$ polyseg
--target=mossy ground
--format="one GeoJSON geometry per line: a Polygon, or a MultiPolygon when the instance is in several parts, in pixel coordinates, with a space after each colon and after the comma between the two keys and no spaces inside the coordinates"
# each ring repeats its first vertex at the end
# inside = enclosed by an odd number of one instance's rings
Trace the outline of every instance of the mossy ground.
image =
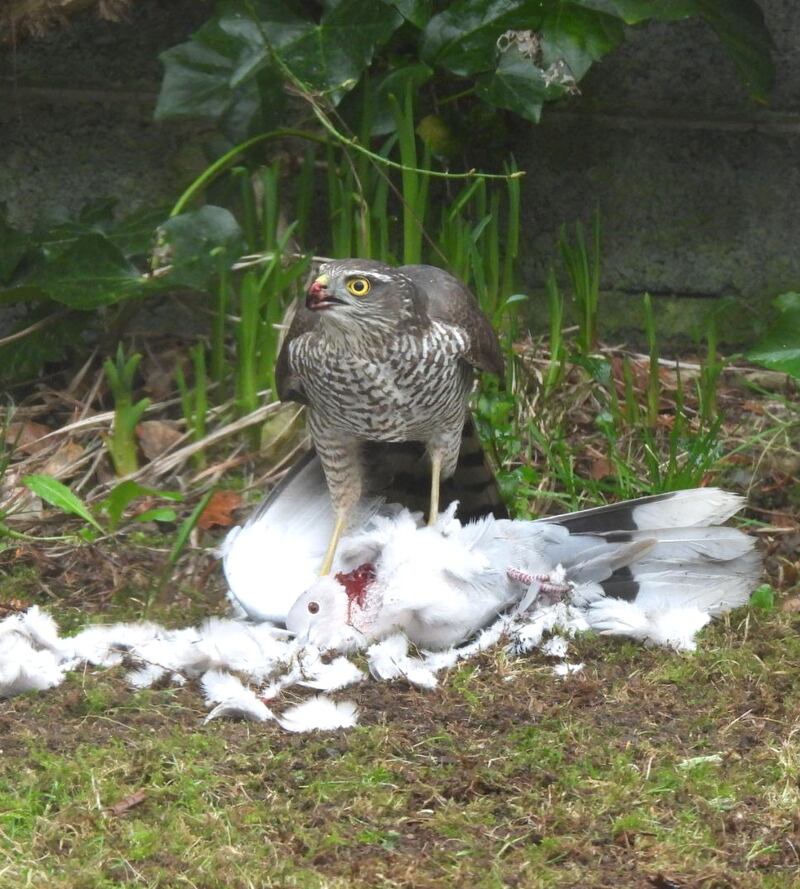
{"type": "MultiPolygon", "coordinates": [[[[587,664],[583,672],[560,680],[542,655],[513,660],[499,650],[451,672],[433,693],[397,684],[370,684],[346,692],[361,708],[358,729],[294,737],[271,725],[203,721],[205,712],[195,687],[130,691],[121,670],[76,672],[59,688],[6,701],[0,710],[0,887],[40,886],[87,889],[125,885],[156,887],[358,886],[783,887],[800,884],[800,614],[742,609],[705,631],[696,654],[682,655],[591,635],[575,641],[573,657],[587,664]]],[[[74,626],[101,610],[103,619],[142,616],[145,594],[129,587],[100,603],[90,584],[59,601],[54,612],[74,626]]],[[[149,607],[148,616],[175,625],[225,609],[217,578],[149,607]]],[[[45,603],[46,564],[36,572],[24,567],[4,582],[2,591],[45,603]]]]}
{"type": "MultiPolygon", "coordinates": [[[[245,889],[252,887],[511,887],[769,889],[800,886],[800,532],[797,517],[799,435],[796,393],[753,396],[748,387],[726,384],[719,393],[729,420],[712,444],[730,457],[698,478],[743,491],[749,501],[743,522],[761,539],[768,580],[779,595],[776,609],[741,609],[703,631],[696,654],[680,654],[590,635],[575,640],[570,660],[585,662],[584,671],[561,680],[542,654],[514,660],[498,649],[447,674],[434,692],[371,682],[342,693],[360,707],[360,726],[349,731],[293,736],[268,723],[203,722],[206,711],[194,684],[134,692],[125,684],[124,669],[75,672],[57,689],[0,701],[0,888],[108,889],[121,886],[245,889]]],[[[66,632],[90,622],[148,618],[175,627],[227,612],[219,566],[201,546],[188,549],[175,572],[166,568],[176,529],[151,527],[93,543],[8,543],[0,553],[0,615],[38,603],[52,612],[66,632]]],[[[504,431],[534,478],[535,510],[591,505],[590,495],[634,496],[651,491],[636,427],[615,440],[616,453],[628,456],[623,475],[598,427],[597,383],[569,378],[562,394],[504,431]],[[516,429],[531,430],[537,422],[542,432],[520,442],[516,429]],[[562,450],[554,448],[554,429],[562,430],[562,450]]],[[[44,537],[78,525],[52,513],[35,532],[44,537]]],[[[679,406],[667,397],[658,420],[666,428],[679,406]]],[[[640,403],[646,382],[636,384],[640,403]]]]}

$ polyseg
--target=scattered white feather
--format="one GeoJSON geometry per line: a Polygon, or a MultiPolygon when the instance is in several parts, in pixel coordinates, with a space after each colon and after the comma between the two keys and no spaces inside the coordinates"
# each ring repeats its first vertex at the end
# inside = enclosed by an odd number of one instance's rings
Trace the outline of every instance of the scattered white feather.
{"type": "Polygon", "coordinates": [[[158,638],[163,638],[170,633],[163,628],[148,622],[89,626],[74,636],[63,639],[63,650],[67,657],[97,666],[109,667],[121,664],[127,653],[158,638]]]}
{"type": "Polygon", "coordinates": [[[568,639],[560,635],[554,635],[541,645],[541,652],[547,656],[559,658],[564,658],[567,653],[569,645],[568,639]]]}
{"type": "Polygon", "coordinates": [[[566,661],[553,666],[552,669],[553,674],[560,677],[563,677],[581,672],[586,665],[582,663],[568,663],[566,661]]]}
{"type": "Polygon", "coordinates": [[[320,660],[311,668],[304,667],[304,674],[306,678],[300,681],[300,685],[322,691],[332,692],[363,681],[366,677],[364,672],[344,656],[340,656],[326,664],[320,660]]]}
{"type": "Polygon", "coordinates": [[[357,724],[358,712],[355,704],[350,701],[335,702],[329,698],[319,694],[300,704],[286,710],[278,719],[279,724],[286,730],[298,733],[317,730],[326,731],[351,727],[357,724]]]}
{"type": "Polygon", "coordinates": [[[62,682],[65,670],[58,656],[48,649],[37,650],[24,635],[14,632],[6,632],[0,638],[0,697],[9,697],[29,691],[39,691],[55,687],[62,682]]]}
{"type": "Polygon", "coordinates": [[[125,677],[128,684],[137,689],[149,688],[163,677],[167,672],[165,668],[155,664],[150,664],[129,672],[125,677]]]}
{"type": "Polygon", "coordinates": [[[290,687],[301,682],[304,677],[304,672],[298,660],[295,660],[286,671],[273,680],[266,686],[262,690],[260,695],[262,699],[271,701],[279,697],[283,689],[290,687]]]}
{"type": "Polygon", "coordinates": [[[650,628],[647,641],[653,644],[671,648],[677,651],[694,651],[696,647],[696,634],[711,621],[711,616],[707,613],[695,608],[677,608],[650,614],[650,628]]]}
{"type": "Polygon", "coordinates": [[[367,653],[369,669],[374,678],[384,681],[390,681],[396,679],[405,679],[411,684],[430,689],[439,685],[434,671],[428,661],[408,656],[408,640],[403,634],[396,634],[369,647],[367,653]]]}
{"type": "Polygon", "coordinates": [[[51,615],[41,610],[38,606],[34,605],[21,615],[17,615],[19,622],[19,632],[28,636],[37,648],[43,648],[60,654],[64,645],[60,637],[56,623],[51,615]]]}
{"type": "Polygon", "coordinates": [[[200,679],[207,705],[216,704],[203,722],[224,716],[260,722],[275,718],[273,713],[253,691],[242,684],[241,680],[231,674],[217,670],[210,670],[200,679]]]}
{"type": "Polygon", "coordinates": [[[624,635],[648,644],[663,646],[679,651],[693,651],[696,647],[696,634],[712,619],[709,613],[696,608],[670,608],[654,611],[646,611],[634,603],[618,600],[604,599],[594,603],[588,608],[587,617],[589,626],[604,635],[624,635]]]}
{"type": "MultiPolygon", "coordinates": [[[[507,648],[513,654],[522,655],[540,647],[546,633],[551,633],[557,628],[570,637],[588,628],[586,620],[580,610],[563,603],[557,603],[541,609],[533,614],[532,618],[517,625],[511,633],[511,641],[507,648]]],[[[561,654],[556,656],[565,656],[561,654]]]]}
{"type": "Polygon", "coordinates": [[[200,637],[195,644],[196,666],[201,669],[226,669],[244,673],[256,680],[262,679],[270,674],[280,662],[289,658],[294,645],[268,624],[255,626],[237,621],[217,618],[211,618],[204,623],[200,630],[200,637]]]}

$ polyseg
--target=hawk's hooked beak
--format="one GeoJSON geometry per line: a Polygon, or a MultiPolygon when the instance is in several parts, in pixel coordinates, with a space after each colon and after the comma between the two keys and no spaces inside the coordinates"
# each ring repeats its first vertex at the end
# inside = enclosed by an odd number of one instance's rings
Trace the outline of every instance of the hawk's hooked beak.
{"type": "Polygon", "coordinates": [[[311,310],[325,310],[342,301],[330,295],[327,290],[327,286],[329,282],[328,275],[321,275],[312,283],[307,292],[306,301],[306,307],[311,310]]]}

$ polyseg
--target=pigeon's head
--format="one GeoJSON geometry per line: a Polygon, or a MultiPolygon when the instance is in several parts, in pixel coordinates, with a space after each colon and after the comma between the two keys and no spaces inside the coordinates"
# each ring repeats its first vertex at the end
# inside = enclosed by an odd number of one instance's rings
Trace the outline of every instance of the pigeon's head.
{"type": "Polygon", "coordinates": [[[365,639],[365,629],[372,621],[371,612],[375,604],[369,595],[376,576],[375,566],[371,563],[365,563],[350,571],[319,578],[305,593],[300,596],[289,611],[285,626],[303,643],[312,645],[323,650],[337,649],[346,650],[358,647],[365,639]]]}
{"type": "Polygon", "coordinates": [[[319,648],[332,648],[330,641],[339,635],[343,627],[347,627],[348,607],[348,599],[343,586],[332,577],[321,577],[316,583],[304,592],[289,610],[286,620],[286,628],[302,642],[306,642],[319,648]]]}
{"type": "Polygon", "coordinates": [[[418,294],[413,281],[399,270],[380,262],[363,259],[346,259],[325,263],[307,291],[306,306],[309,310],[320,313],[323,322],[353,332],[383,328],[393,328],[399,323],[419,317],[418,294]]]}

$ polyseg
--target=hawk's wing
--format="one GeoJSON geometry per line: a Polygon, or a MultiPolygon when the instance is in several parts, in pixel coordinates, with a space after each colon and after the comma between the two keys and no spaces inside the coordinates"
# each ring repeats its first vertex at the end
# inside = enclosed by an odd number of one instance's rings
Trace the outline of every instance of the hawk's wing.
{"type": "Polygon", "coordinates": [[[398,270],[413,280],[427,304],[428,315],[433,320],[458,326],[466,332],[471,344],[467,359],[472,366],[503,377],[504,365],[500,343],[490,321],[483,313],[475,296],[453,275],[437,267],[425,265],[406,265],[398,270]]]}
{"type": "Polygon", "coordinates": [[[275,373],[275,380],[278,398],[282,401],[293,401],[306,404],[308,400],[301,381],[291,368],[289,358],[289,347],[291,342],[298,337],[314,329],[321,315],[306,308],[303,297],[296,299],[293,313],[288,331],[284,339],[276,362],[275,373]]]}

